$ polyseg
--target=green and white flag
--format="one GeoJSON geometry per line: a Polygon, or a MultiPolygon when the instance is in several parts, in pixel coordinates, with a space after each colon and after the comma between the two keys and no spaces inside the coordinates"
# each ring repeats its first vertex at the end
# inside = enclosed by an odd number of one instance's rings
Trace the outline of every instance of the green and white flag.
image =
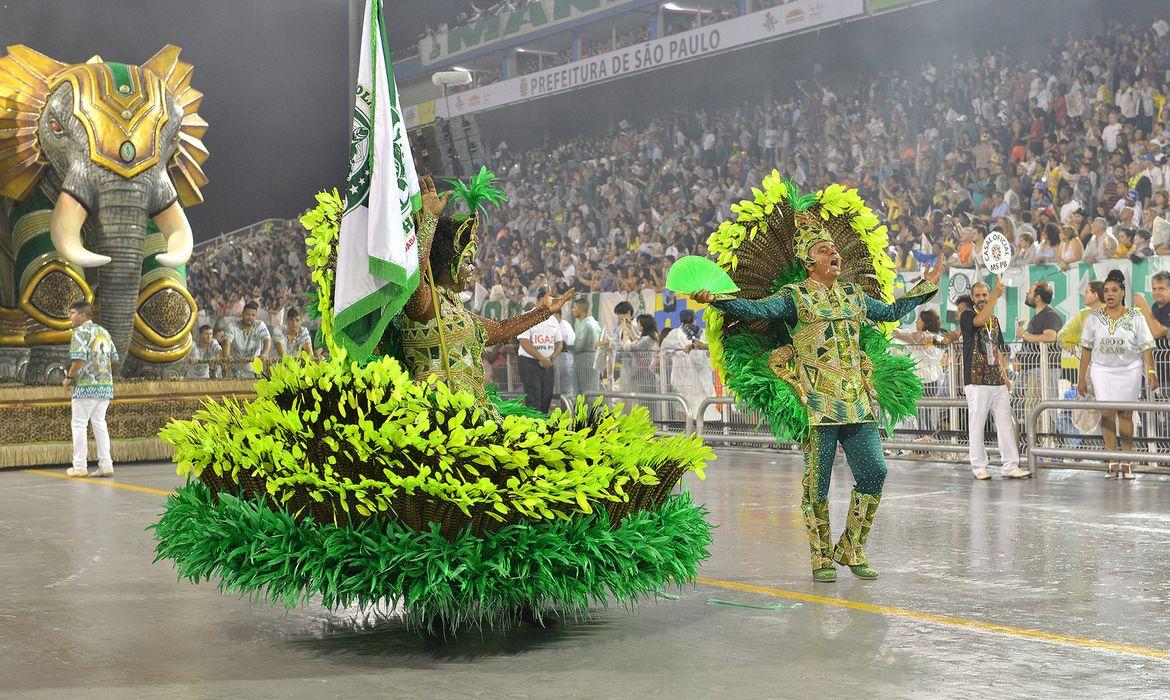
{"type": "Polygon", "coordinates": [[[392,317],[399,312],[417,287],[419,275],[418,245],[413,214],[421,207],[420,190],[400,106],[387,44],[382,0],[367,0],[363,29],[350,155],[350,168],[345,195],[345,207],[339,231],[334,303],[336,339],[354,361],[362,361],[372,354],[392,317]]]}

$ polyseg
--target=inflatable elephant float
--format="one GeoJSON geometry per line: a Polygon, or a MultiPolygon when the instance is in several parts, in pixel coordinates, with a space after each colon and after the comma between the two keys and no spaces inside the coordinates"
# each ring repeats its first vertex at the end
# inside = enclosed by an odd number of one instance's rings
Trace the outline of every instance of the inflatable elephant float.
{"type": "Polygon", "coordinates": [[[104,61],[97,55],[84,64],[64,64],[24,46],[11,46],[0,60],[0,381],[20,376],[27,384],[60,382],[70,339],[68,305],[83,298],[94,304],[98,322],[109,330],[122,360],[121,376],[166,377],[181,376],[198,310],[186,287],[184,267],[192,252],[193,236],[184,209],[204,201],[199,188],[208,182],[201,167],[209,155],[201,140],[208,125],[197,113],[203,95],[191,87],[192,65],[179,60],[180,48],[169,44],[141,66],[104,61]]]}

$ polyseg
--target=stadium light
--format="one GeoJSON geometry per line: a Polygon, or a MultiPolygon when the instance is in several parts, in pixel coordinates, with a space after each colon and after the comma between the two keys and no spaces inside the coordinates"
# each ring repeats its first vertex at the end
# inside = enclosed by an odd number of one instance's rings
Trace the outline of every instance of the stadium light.
{"type": "Polygon", "coordinates": [[[713,10],[700,7],[691,8],[682,6],[674,2],[667,2],[660,7],[664,10],[674,12],[680,12],[694,14],[713,14],[713,10]]]}
{"type": "Polygon", "coordinates": [[[456,86],[470,84],[473,80],[470,72],[463,70],[436,71],[432,76],[432,81],[433,85],[445,88],[449,86],[456,86]]]}

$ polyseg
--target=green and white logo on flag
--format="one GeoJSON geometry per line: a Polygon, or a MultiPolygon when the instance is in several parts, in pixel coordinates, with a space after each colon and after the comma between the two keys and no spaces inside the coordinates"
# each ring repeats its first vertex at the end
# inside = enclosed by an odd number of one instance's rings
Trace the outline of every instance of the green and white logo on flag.
{"type": "Polygon", "coordinates": [[[417,288],[419,272],[418,247],[413,214],[421,207],[420,191],[400,106],[386,39],[382,0],[367,0],[355,101],[345,207],[339,232],[335,292],[335,340],[358,362],[371,356],[390,322],[417,288]]]}

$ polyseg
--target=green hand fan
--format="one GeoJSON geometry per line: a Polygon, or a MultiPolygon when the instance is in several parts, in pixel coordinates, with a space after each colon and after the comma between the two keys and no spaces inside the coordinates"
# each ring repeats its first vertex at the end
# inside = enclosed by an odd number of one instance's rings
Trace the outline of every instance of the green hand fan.
{"type": "Polygon", "coordinates": [[[669,270],[666,283],[667,289],[682,294],[690,294],[704,289],[716,294],[726,294],[738,292],[739,288],[727,273],[720,266],[710,259],[698,256],[685,256],[673,263],[669,270]]]}

